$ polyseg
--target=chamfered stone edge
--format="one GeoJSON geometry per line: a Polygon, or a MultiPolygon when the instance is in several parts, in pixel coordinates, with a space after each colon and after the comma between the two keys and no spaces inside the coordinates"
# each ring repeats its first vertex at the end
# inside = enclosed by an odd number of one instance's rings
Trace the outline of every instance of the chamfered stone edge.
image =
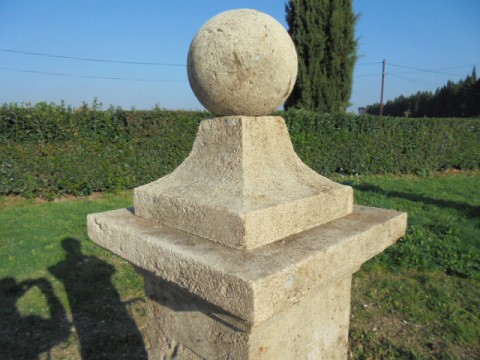
{"type": "Polygon", "coordinates": [[[135,216],[132,211],[124,209],[88,215],[88,235],[93,241],[141,268],[165,280],[173,283],[247,321],[263,321],[308,293],[327,283],[352,274],[366,261],[392,244],[404,234],[407,217],[405,213],[356,205],[352,214],[287,238],[249,251],[235,249],[135,216]]]}

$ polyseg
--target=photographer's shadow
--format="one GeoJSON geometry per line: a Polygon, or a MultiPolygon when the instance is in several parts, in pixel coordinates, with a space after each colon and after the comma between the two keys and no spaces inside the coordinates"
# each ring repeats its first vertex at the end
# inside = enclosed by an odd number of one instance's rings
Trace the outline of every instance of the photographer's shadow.
{"type": "Polygon", "coordinates": [[[113,266],[94,256],[87,256],[82,253],[80,241],[72,238],[67,238],[62,241],[62,246],[66,254],[66,258],[48,269],[51,273],[62,282],[66,291],[72,315],[73,324],[79,340],[82,359],[148,359],[142,335],[122,302],[116,289],[113,285],[111,279],[116,270],[113,266]]]}
{"type": "Polygon", "coordinates": [[[64,307],[54,293],[52,285],[47,279],[43,278],[26,280],[19,283],[12,277],[6,277],[0,280],[0,358],[5,360],[10,359],[38,359],[40,354],[48,352],[56,345],[68,339],[70,335],[69,326],[64,307]],[[35,314],[27,315],[22,315],[18,309],[17,304],[20,299],[32,288],[38,288],[43,295],[48,306],[50,317],[46,318],[35,314]]]}

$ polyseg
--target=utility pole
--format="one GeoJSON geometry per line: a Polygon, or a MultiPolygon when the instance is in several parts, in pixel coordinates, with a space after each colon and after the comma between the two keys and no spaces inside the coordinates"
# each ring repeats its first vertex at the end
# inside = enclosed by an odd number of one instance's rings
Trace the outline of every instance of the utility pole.
{"type": "Polygon", "coordinates": [[[386,61],[384,58],[383,63],[382,76],[381,89],[380,108],[380,116],[384,115],[383,114],[384,100],[384,87],[386,71],[386,61]]]}

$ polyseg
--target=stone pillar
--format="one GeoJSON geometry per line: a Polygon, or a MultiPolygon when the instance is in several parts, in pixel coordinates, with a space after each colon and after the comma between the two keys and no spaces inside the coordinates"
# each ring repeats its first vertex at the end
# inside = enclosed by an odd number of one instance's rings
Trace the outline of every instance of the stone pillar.
{"type": "Polygon", "coordinates": [[[303,297],[299,301],[265,321],[254,324],[245,321],[171,284],[163,283],[154,276],[144,273],[146,284],[146,292],[148,300],[150,356],[156,359],[176,355],[180,358],[193,359],[338,359],[346,358],[349,320],[351,275],[320,288],[303,297]]]}
{"type": "Polygon", "coordinates": [[[221,14],[204,25],[193,41],[189,53],[189,78],[196,96],[211,112],[223,116],[205,120],[201,123],[191,154],[177,169],[163,178],[135,189],[133,208],[88,215],[88,233],[92,240],[131,262],[144,277],[148,308],[149,355],[151,359],[343,359],[347,357],[351,277],[363,263],[393,243],[405,233],[406,214],[393,211],[353,205],[353,192],[350,187],[334,183],[308,168],[295,154],[283,118],[266,115],[283,103],[293,87],[297,63],[294,47],[284,28],[267,15],[251,10],[237,10],[221,14]]]}

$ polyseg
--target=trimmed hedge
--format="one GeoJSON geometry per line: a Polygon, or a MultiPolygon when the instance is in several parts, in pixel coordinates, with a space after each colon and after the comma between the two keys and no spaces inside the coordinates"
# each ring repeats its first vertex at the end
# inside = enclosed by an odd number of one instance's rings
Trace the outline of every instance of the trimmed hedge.
{"type": "Polygon", "coordinates": [[[480,118],[450,118],[446,119],[428,118],[421,119],[382,117],[367,115],[358,116],[349,114],[318,114],[300,110],[285,112],[285,117],[295,149],[305,163],[320,173],[328,175],[335,173],[354,175],[397,173],[415,173],[420,175],[452,168],[466,170],[478,169],[480,162],[480,118]]]}
{"type": "MultiPolygon", "coordinates": [[[[205,112],[170,111],[158,109],[147,111],[126,111],[119,108],[104,110],[95,102],[92,109],[85,106],[77,110],[61,105],[41,103],[34,106],[3,105],[0,109],[0,195],[17,194],[29,197],[39,196],[52,198],[63,194],[84,195],[97,191],[110,191],[136,187],[165,175],[181,163],[190,151],[200,121],[210,115],[205,112]]],[[[305,163],[324,175],[341,174],[424,173],[452,168],[470,170],[480,166],[480,119],[414,119],[367,116],[319,114],[302,110],[290,110],[279,114],[285,118],[295,149],[305,163]]]]}

